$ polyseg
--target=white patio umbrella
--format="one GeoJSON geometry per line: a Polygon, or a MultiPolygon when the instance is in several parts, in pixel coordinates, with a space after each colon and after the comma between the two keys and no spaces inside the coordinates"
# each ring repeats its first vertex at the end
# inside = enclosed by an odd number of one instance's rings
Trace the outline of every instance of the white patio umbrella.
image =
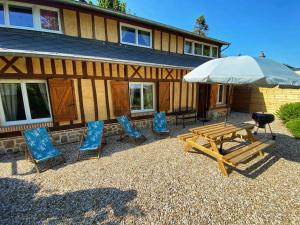
{"type": "MultiPolygon", "coordinates": [[[[270,59],[247,56],[230,56],[232,57],[220,58],[211,60],[199,66],[183,77],[185,82],[195,82],[213,84],[238,85],[242,85],[256,87],[270,87],[291,88],[300,87],[300,77],[293,71],[286,66],[270,59]]],[[[228,108],[227,110],[225,124],[226,125],[228,113],[228,108]]],[[[232,92],[229,95],[231,99],[232,92]]]]}

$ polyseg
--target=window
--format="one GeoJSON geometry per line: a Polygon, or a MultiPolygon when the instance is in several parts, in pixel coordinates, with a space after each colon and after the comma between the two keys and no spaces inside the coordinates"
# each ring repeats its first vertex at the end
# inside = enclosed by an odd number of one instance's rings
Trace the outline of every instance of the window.
{"type": "Polygon", "coordinates": [[[152,83],[131,83],[129,84],[129,88],[130,106],[131,112],[144,112],[153,111],[154,109],[154,84],[152,83]]]}
{"type": "Polygon", "coordinates": [[[203,51],[203,55],[206,56],[210,56],[210,46],[206,45],[204,45],[203,51]]]}
{"type": "Polygon", "coordinates": [[[217,58],[218,56],[218,48],[216,47],[212,47],[212,57],[217,58]]]}
{"type": "Polygon", "coordinates": [[[51,121],[51,116],[49,100],[46,81],[1,81],[0,86],[0,107],[1,117],[0,115],[1,124],[6,125],[14,125],[30,123],[41,122],[47,122],[51,121]]]}
{"type": "Polygon", "coordinates": [[[121,39],[121,43],[126,44],[134,45],[139,46],[146,47],[150,48],[152,44],[152,35],[151,30],[146,29],[133,26],[129,25],[122,25],[121,23],[120,33],[121,39]]]}
{"type": "Polygon", "coordinates": [[[59,27],[58,12],[56,11],[54,11],[42,9],[40,10],[40,14],[41,28],[43,29],[59,31],[59,27]]]}
{"type": "Polygon", "coordinates": [[[130,28],[128,27],[122,26],[122,42],[127,43],[135,44],[136,43],[136,39],[135,30],[134,28],[130,28]]]}
{"type": "Polygon", "coordinates": [[[0,24],[4,24],[4,9],[2,4],[0,4],[0,24]]]}
{"type": "Polygon", "coordinates": [[[185,43],[184,52],[188,54],[193,54],[192,47],[193,43],[189,41],[185,41],[185,43]]]}
{"type": "Polygon", "coordinates": [[[14,26],[27,27],[32,27],[33,29],[33,17],[32,8],[17,6],[9,6],[9,17],[10,25],[14,26]]]}
{"type": "Polygon", "coordinates": [[[184,53],[187,54],[201,56],[209,57],[213,58],[217,58],[218,56],[218,47],[209,45],[194,41],[189,40],[185,40],[184,47],[184,53]]]}
{"type": "Polygon", "coordinates": [[[39,30],[44,31],[52,32],[61,33],[61,26],[59,14],[59,10],[54,8],[47,7],[35,5],[24,3],[20,3],[7,1],[0,3],[0,25],[2,26],[18,28],[39,30]]]}
{"type": "Polygon", "coordinates": [[[194,46],[195,46],[195,50],[194,54],[198,55],[202,55],[202,46],[204,45],[197,43],[195,43],[194,46]]]}
{"type": "Polygon", "coordinates": [[[217,99],[217,104],[224,104],[225,102],[225,85],[219,85],[217,99]]]}

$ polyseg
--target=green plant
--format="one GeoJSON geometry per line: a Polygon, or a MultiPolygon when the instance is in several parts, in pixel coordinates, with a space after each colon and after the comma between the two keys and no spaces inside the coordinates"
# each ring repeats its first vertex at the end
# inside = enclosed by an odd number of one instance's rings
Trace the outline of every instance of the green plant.
{"type": "Polygon", "coordinates": [[[300,118],[295,119],[291,120],[290,121],[286,123],[286,126],[289,130],[294,136],[296,138],[300,138],[300,118]]]}
{"type": "Polygon", "coordinates": [[[283,120],[285,123],[290,121],[291,120],[295,119],[300,118],[300,102],[296,102],[298,103],[289,103],[282,106],[281,106],[277,112],[277,114],[281,120],[283,120]]]}

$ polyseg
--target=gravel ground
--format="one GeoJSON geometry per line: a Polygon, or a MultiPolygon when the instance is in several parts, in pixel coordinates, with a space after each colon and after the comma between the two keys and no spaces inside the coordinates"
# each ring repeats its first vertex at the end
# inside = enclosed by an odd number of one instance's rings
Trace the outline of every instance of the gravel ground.
{"type": "MultiPolygon", "coordinates": [[[[263,159],[259,157],[232,170],[229,177],[223,177],[220,172],[215,161],[203,154],[183,152],[183,145],[175,137],[200,124],[194,124],[183,129],[179,127],[171,127],[172,133],[172,138],[158,140],[154,138],[150,131],[143,131],[148,139],[144,145],[138,146],[116,141],[116,137],[110,137],[100,160],[87,160],[76,162],[75,159],[78,143],[59,147],[66,157],[67,162],[40,174],[35,173],[33,165],[25,160],[21,154],[0,157],[0,224],[252,224],[300,224],[300,141],[292,138],[290,134],[279,121],[275,121],[272,126],[277,136],[276,146],[269,150],[263,159]]],[[[249,114],[232,113],[229,121],[251,121],[249,114]]],[[[262,138],[266,134],[259,134],[262,138]]]]}

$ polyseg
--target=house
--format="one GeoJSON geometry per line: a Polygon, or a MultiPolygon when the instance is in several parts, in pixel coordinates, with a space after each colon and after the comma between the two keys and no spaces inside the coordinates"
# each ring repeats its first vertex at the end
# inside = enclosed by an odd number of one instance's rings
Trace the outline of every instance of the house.
{"type": "Polygon", "coordinates": [[[130,114],[138,126],[149,126],[153,111],[166,111],[170,121],[174,121],[174,111],[188,108],[197,109],[199,116],[209,109],[209,113],[224,112],[226,104],[226,91],[228,87],[215,85],[207,85],[189,84],[182,82],[182,77],[195,67],[207,61],[220,56],[221,48],[230,43],[212,38],[200,36],[188,31],[138,17],[109,10],[74,1],[64,0],[43,1],[39,0],[0,1],[0,151],[17,151],[24,146],[20,130],[47,125],[54,133],[54,137],[59,144],[78,140],[85,123],[92,120],[104,120],[106,124],[106,134],[115,134],[118,129],[115,117],[122,114],[130,114]]]}

